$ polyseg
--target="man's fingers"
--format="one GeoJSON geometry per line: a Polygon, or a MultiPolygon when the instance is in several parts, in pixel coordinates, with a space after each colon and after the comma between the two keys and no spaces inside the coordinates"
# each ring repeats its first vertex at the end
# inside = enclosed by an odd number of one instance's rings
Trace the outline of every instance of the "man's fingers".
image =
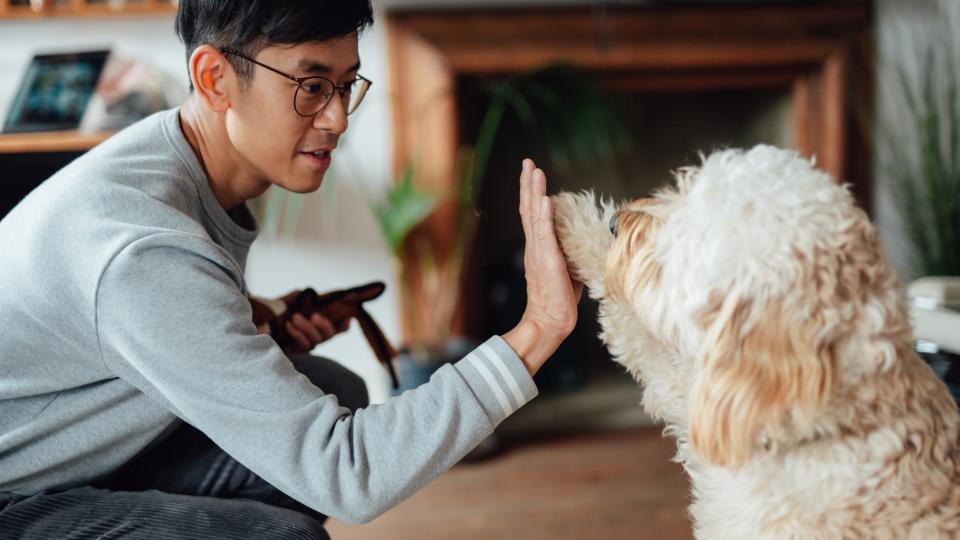
{"type": "Polygon", "coordinates": [[[527,207],[529,199],[528,194],[530,175],[533,168],[531,159],[524,159],[522,163],[519,188],[520,187],[519,209],[521,213],[524,213],[527,207]]]}
{"type": "Polygon", "coordinates": [[[544,242],[541,247],[551,254],[556,251],[559,255],[559,245],[556,239],[554,229],[552,207],[552,200],[546,195],[539,197],[537,206],[538,210],[536,220],[536,235],[537,239],[544,242]]]}
{"type": "Polygon", "coordinates": [[[540,234],[542,215],[542,204],[541,199],[546,191],[546,177],[542,170],[535,168],[531,169],[535,164],[530,160],[524,160],[524,173],[522,177],[523,184],[521,188],[522,199],[521,206],[521,218],[524,228],[524,234],[528,241],[533,240],[535,236],[540,234]]]}
{"type": "Polygon", "coordinates": [[[302,350],[308,350],[311,348],[310,343],[306,336],[299,330],[288,320],[285,324],[287,331],[291,336],[295,340],[302,350]]]}
{"type": "Polygon", "coordinates": [[[523,160],[522,170],[520,178],[520,185],[519,210],[522,225],[525,236],[529,237],[532,230],[532,226],[530,218],[530,202],[531,204],[530,190],[532,182],[532,172],[534,168],[533,160],[528,159],[523,160]]]}
{"type": "Polygon", "coordinates": [[[566,260],[561,250],[555,234],[552,201],[546,194],[539,199],[538,204],[539,209],[536,228],[536,259],[546,268],[561,268],[566,269],[566,260]]]}
{"type": "Polygon", "coordinates": [[[537,224],[537,228],[542,231],[544,223],[545,216],[543,200],[545,198],[546,186],[546,178],[542,170],[538,169],[533,171],[530,192],[530,207],[531,221],[537,224]]]}
{"type": "Polygon", "coordinates": [[[315,312],[311,317],[311,322],[313,326],[319,330],[323,339],[328,339],[334,335],[336,331],[329,319],[315,312]]]}
{"type": "Polygon", "coordinates": [[[532,182],[530,195],[532,200],[537,200],[546,194],[546,177],[544,172],[540,169],[535,169],[532,174],[532,182]]]}
{"type": "Polygon", "coordinates": [[[552,202],[550,198],[544,195],[541,195],[538,200],[539,204],[539,212],[538,217],[541,228],[541,234],[543,238],[550,240],[554,239],[552,212],[552,202]]]}
{"type": "Polygon", "coordinates": [[[324,340],[324,337],[319,329],[310,321],[305,317],[299,313],[295,313],[291,318],[291,321],[294,325],[309,341],[311,345],[318,343],[324,340]]]}
{"type": "Polygon", "coordinates": [[[285,324],[287,331],[300,348],[292,352],[305,352],[310,350],[315,346],[339,333],[347,330],[350,323],[349,319],[344,320],[339,328],[335,328],[330,320],[317,313],[312,314],[309,320],[300,313],[294,313],[290,319],[285,324]]]}

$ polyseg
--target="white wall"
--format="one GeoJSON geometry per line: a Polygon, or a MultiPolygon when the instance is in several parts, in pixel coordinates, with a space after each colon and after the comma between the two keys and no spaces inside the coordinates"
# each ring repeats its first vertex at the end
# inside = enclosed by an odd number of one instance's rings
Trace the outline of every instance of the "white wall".
{"type": "MultiPolygon", "coordinates": [[[[261,237],[254,245],[248,263],[248,278],[251,290],[263,296],[279,295],[292,289],[310,286],[320,290],[350,286],[370,280],[388,281],[388,293],[369,305],[370,312],[381,324],[387,336],[397,342],[399,335],[399,321],[392,263],[365,201],[364,193],[378,193],[390,180],[391,159],[390,144],[389,90],[382,25],[375,25],[361,38],[362,73],[375,82],[361,109],[351,117],[351,126],[334,155],[334,163],[321,191],[303,197],[302,217],[296,230],[280,239],[261,237]]],[[[30,59],[35,52],[84,50],[108,46],[122,56],[144,60],[163,70],[186,88],[185,53],[174,32],[172,16],[128,17],[0,21],[0,125],[30,59]]],[[[339,360],[360,372],[367,379],[373,401],[383,401],[389,394],[387,378],[366,345],[358,328],[352,328],[349,333],[319,347],[316,352],[339,360]]]]}

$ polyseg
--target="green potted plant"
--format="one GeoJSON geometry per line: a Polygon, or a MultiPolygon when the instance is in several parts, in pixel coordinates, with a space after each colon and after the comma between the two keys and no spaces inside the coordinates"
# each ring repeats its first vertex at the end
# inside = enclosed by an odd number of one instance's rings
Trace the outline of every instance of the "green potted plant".
{"type": "Polygon", "coordinates": [[[401,300],[409,337],[398,360],[402,390],[420,385],[441,364],[458,359],[475,345],[452,334],[452,325],[459,291],[465,262],[475,238],[478,215],[475,209],[495,140],[506,115],[514,114],[523,125],[545,138],[552,167],[587,162],[612,155],[629,147],[629,138],[609,97],[599,90],[583,72],[567,66],[551,65],[512,77],[487,80],[481,90],[489,99],[474,143],[459,148],[459,179],[455,193],[439,194],[427,193],[417,188],[415,163],[407,164],[402,175],[372,207],[384,237],[397,262],[401,300]],[[452,247],[448,256],[440,260],[426,235],[412,234],[418,224],[435,210],[440,202],[452,198],[457,208],[452,247]]]}
{"type": "Polygon", "coordinates": [[[898,51],[902,56],[884,65],[899,82],[885,98],[892,100],[893,110],[902,114],[885,125],[879,136],[881,163],[905,224],[913,253],[913,269],[918,276],[960,276],[960,95],[958,91],[960,76],[953,18],[945,13],[924,30],[913,59],[907,51],[898,51]]]}

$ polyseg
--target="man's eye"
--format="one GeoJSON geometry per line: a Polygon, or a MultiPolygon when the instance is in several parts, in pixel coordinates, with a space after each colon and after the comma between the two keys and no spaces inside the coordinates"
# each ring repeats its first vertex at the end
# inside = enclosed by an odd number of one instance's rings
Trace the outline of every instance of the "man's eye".
{"type": "Polygon", "coordinates": [[[303,92],[304,91],[311,95],[322,97],[329,97],[331,92],[328,86],[320,84],[305,84],[302,86],[303,92]]]}

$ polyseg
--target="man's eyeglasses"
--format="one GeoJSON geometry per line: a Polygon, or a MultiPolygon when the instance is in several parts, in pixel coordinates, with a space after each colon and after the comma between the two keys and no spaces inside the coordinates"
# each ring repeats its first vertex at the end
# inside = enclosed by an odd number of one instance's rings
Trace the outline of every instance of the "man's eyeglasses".
{"type": "Polygon", "coordinates": [[[306,117],[313,116],[323,110],[332,98],[335,92],[339,93],[342,102],[347,115],[353,113],[359,105],[372,84],[370,80],[358,75],[356,79],[337,86],[333,81],[322,76],[296,77],[267,65],[234,51],[224,48],[219,49],[222,54],[236,56],[296,82],[297,86],[294,96],[294,109],[300,115],[306,117]]]}

